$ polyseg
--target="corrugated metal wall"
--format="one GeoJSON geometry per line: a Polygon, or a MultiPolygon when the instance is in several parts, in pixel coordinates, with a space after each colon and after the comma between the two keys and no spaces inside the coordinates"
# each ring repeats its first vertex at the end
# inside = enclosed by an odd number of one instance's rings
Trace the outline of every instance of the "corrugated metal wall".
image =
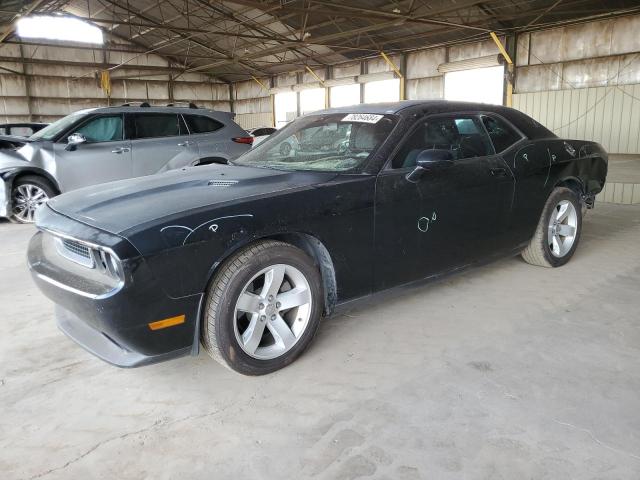
{"type": "Polygon", "coordinates": [[[202,107],[230,111],[231,107],[229,85],[215,81],[209,76],[191,73],[178,75],[179,69],[173,69],[165,59],[156,55],[129,54],[120,52],[104,52],[99,49],[87,49],[32,46],[3,43],[0,47],[0,122],[25,121],[36,121],[51,122],[65,115],[84,108],[115,105],[127,102],[145,101],[151,104],[165,105],[169,102],[195,102],[202,107]],[[126,61],[126,65],[111,72],[111,98],[107,97],[100,87],[95,77],[97,71],[126,61]],[[177,77],[170,82],[171,76],[177,77]]]}
{"type": "Polygon", "coordinates": [[[263,78],[258,81],[252,80],[234,83],[233,88],[234,103],[233,108],[236,115],[235,120],[242,128],[249,129],[268,126],[273,126],[272,100],[268,90],[265,87],[269,85],[269,79],[263,78]]]}
{"type": "Polygon", "coordinates": [[[610,153],[640,154],[640,34],[640,16],[636,15],[564,27],[521,35],[518,39],[516,62],[516,82],[513,106],[527,113],[562,137],[599,141],[610,153]]]}
{"type": "Polygon", "coordinates": [[[513,106],[534,118],[558,135],[566,138],[598,141],[609,153],[635,154],[640,153],[640,84],[629,85],[535,92],[513,95],[513,106]]]}

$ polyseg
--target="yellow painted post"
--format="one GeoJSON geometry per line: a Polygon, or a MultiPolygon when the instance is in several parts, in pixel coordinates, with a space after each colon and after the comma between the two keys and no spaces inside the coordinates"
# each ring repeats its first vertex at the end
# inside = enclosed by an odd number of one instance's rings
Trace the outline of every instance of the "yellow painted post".
{"type": "Polygon", "coordinates": [[[405,78],[393,61],[382,51],[379,51],[382,57],[392,69],[400,79],[400,100],[405,100],[405,78]]]}
{"type": "MultiPolygon", "coordinates": [[[[276,127],[275,110],[275,101],[274,96],[272,93],[270,96],[271,101],[272,117],[272,124],[274,128],[276,127]]],[[[262,88],[267,91],[269,91],[269,88],[261,81],[256,77],[252,75],[251,78],[262,88]]]]}
{"type": "Polygon", "coordinates": [[[512,106],[513,88],[513,81],[514,67],[513,62],[502,43],[494,32],[490,32],[490,36],[496,44],[500,52],[506,60],[507,64],[507,73],[508,71],[507,85],[506,106],[510,107],[512,106]]]}
{"type": "Polygon", "coordinates": [[[324,89],[324,100],[325,108],[329,108],[329,100],[328,96],[329,94],[328,89],[324,83],[324,80],[319,77],[308,65],[305,65],[305,69],[315,78],[316,78],[321,85],[324,89]]]}

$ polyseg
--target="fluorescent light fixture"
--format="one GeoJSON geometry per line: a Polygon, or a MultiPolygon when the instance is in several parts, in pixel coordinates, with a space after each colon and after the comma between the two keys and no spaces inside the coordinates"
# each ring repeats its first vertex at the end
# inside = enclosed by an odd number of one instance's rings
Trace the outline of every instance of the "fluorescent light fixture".
{"type": "Polygon", "coordinates": [[[33,16],[21,18],[17,22],[17,35],[24,38],[36,38],[65,41],[96,44],[103,44],[103,38],[102,31],[97,27],[81,20],[75,18],[60,16],[33,16]]]}

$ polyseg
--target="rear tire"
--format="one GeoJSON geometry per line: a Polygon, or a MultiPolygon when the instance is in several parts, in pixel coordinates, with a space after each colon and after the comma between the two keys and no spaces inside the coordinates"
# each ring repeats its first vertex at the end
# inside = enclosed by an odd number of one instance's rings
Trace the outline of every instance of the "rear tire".
{"type": "Polygon", "coordinates": [[[323,301],[321,277],[318,269],[310,257],[301,250],[287,243],[269,240],[258,242],[243,249],[226,260],[220,268],[208,288],[201,337],[204,348],[216,361],[233,370],[246,375],[262,375],[281,369],[294,361],[310,344],[319,326],[323,301]]]}
{"type": "Polygon", "coordinates": [[[16,223],[33,223],[36,210],[46,203],[47,200],[55,196],[57,192],[50,182],[44,178],[36,175],[26,175],[20,177],[13,182],[11,197],[11,213],[10,220],[16,223]]]}
{"type": "Polygon", "coordinates": [[[534,235],[529,244],[521,254],[523,259],[529,264],[546,267],[558,267],[567,263],[574,254],[580,240],[582,225],[582,207],[580,199],[574,191],[565,187],[560,187],[553,190],[544,207],[534,235]]]}

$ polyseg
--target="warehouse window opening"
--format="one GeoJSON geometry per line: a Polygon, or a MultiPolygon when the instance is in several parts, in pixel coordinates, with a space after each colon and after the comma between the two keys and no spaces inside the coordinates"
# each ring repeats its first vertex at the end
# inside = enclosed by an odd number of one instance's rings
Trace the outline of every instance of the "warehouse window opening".
{"type": "Polygon", "coordinates": [[[281,93],[277,93],[274,98],[275,114],[275,127],[280,128],[293,120],[297,117],[297,94],[294,92],[285,92],[281,93]]]}
{"type": "Polygon", "coordinates": [[[364,95],[365,103],[394,102],[400,100],[400,79],[388,79],[386,80],[382,80],[365,83],[364,88],[364,95]]]}
{"type": "Polygon", "coordinates": [[[324,109],[325,107],[325,88],[315,88],[313,89],[302,90],[300,93],[300,104],[301,114],[304,115],[311,112],[324,109]]]}
{"type": "Polygon", "coordinates": [[[493,67],[479,68],[448,72],[445,75],[445,100],[465,101],[501,105],[503,104],[504,84],[504,66],[495,66],[493,67]]]}
{"type": "Polygon", "coordinates": [[[101,30],[97,27],[79,19],[61,16],[36,16],[19,19],[17,23],[17,35],[23,38],[33,38],[96,44],[103,44],[103,35],[101,30]]]}
{"type": "Polygon", "coordinates": [[[355,105],[360,103],[360,84],[350,84],[348,85],[344,85],[332,87],[330,89],[330,105],[332,108],[346,106],[355,105]]]}

